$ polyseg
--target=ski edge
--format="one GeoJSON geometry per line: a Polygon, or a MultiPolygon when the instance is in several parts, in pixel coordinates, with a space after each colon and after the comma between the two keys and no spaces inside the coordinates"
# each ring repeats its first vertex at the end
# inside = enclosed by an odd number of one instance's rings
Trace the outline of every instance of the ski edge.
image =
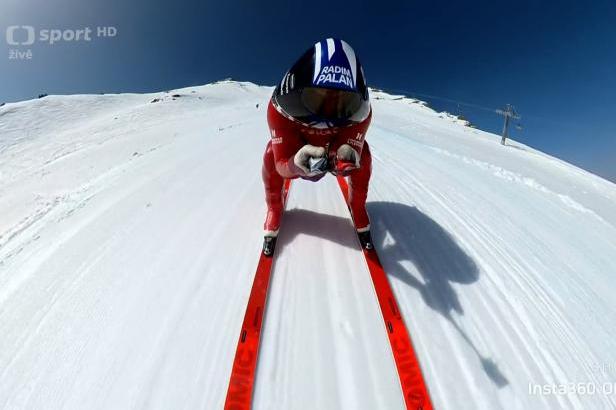
{"type": "MultiPolygon", "coordinates": [[[[362,247],[362,252],[364,256],[370,273],[388,337],[406,407],[409,410],[433,410],[431,399],[409,331],[403,319],[396,299],[386,274],[382,266],[375,248],[369,249],[362,247]]],[[[349,188],[346,179],[342,176],[337,176],[337,180],[348,208],[349,188]]]]}
{"type": "MultiPolygon", "coordinates": [[[[261,251],[250,294],[247,304],[237,345],[225,400],[224,409],[229,410],[251,409],[261,337],[261,331],[264,318],[273,262],[276,252],[274,248],[274,254],[267,256],[261,251]]],[[[291,184],[291,179],[285,179],[283,189],[283,201],[285,208],[291,184]]]]}

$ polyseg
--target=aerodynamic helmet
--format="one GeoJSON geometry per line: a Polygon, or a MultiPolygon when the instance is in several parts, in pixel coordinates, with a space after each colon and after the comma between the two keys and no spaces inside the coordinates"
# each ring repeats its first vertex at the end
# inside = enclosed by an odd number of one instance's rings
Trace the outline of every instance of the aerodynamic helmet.
{"type": "Polygon", "coordinates": [[[316,43],[304,53],[285,75],[274,91],[273,98],[274,105],[283,113],[307,125],[325,127],[344,126],[360,122],[366,119],[370,112],[369,96],[363,69],[354,51],[348,43],[340,39],[328,38],[316,43]]]}

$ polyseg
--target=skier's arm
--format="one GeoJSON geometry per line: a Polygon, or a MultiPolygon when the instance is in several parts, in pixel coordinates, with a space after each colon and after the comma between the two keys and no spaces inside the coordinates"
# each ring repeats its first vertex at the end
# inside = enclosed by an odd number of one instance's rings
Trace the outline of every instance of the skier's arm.
{"type": "Polygon", "coordinates": [[[276,170],[283,178],[295,178],[299,177],[313,181],[319,180],[326,172],[312,169],[311,163],[312,159],[325,158],[326,154],[325,148],[304,144],[300,137],[283,137],[277,140],[273,139],[272,146],[272,150],[274,155],[276,170]]]}
{"type": "Polygon", "coordinates": [[[324,171],[314,171],[311,162],[313,159],[324,158],[326,153],[324,147],[318,147],[307,144],[301,135],[301,132],[293,122],[279,113],[271,101],[268,107],[268,123],[271,135],[271,143],[275,166],[277,173],[284,178],[295,178],[299,177],[314,181],[325,175],[324,171]]]}
{"type": "Polygon", "coordinates": [[[272,139],[272,146],[275,162],[276,171],[284,178],[296,178],[301,175],[301,170],[294,163],[294,156],[304,145],[304,143],[298,135],[292,132],[284,132],[287,130],[271,129],[272,139]]]}
{"type": "Polygon", "coordinates": [[[359,167],[359,162],[362,152],[366,134],[371,120],[371,111],[367,118],[362,122],[350,127],[343,129],[331,148],[335,155],[336,160],[334,166],[336,171],[343,174],[347,171],[350,171],[359,167]]]}

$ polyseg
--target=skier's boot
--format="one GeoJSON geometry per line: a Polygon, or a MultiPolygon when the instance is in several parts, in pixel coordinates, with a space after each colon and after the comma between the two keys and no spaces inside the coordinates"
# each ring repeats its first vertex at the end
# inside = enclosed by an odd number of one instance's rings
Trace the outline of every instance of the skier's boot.
{"type": "Polygon", "coordinates": [[[263,253],[266,257],[270,257],[273,255],[275,248],[277,237],[267,236],[264,237],[263,248],[263,253]]]}
{"type": "Polygon", "coordinates": [[[363,249],[370,250],[374,249],[373,241],[372,240],[370,230],[366,230],[364,231],[358,231],[358,237],[360,241],[361,245],[363,249]]]}
{"type": "Polygon", "coordinates": [[[364,205],[357,204],[356,203],[354,207],[352,202],[351,206],[351,210],[355,224],[357,228],[357,234],[361,244],[362,248],[369,250],[374,248],[371,236],[370,229],[370,223],[369,218],[364,205]]]}
{"type": "Polygon", "coordinates": [[[278,206],[269,207],[264,224],[264,236],[276,237],[278,234],[283,211],[282,204],[278,206]]]}
{"type": "Polygon", "coordinates": [[[276,241],[278,235],[283,209],[281,204],[280,206],[276,206],[270,207],[267,212],[266,220],[264,224],[264,231],[263,254],[266,256],[272,256],[274,252],[276,241]]]}
{"type": "Polygon", "coordinates": [[[363,248],[368,250],[374,248],[370,232],[370,222],[368,214],[366,210],[366,202],[371,171],[371,156],[368,144],[365,142],[361,156],[360,163],[360,168],[349,174],[349,207],[351,211],[359,239],[363,248]]]}
{"type": "Polygon", "coordinates": [[[265,196],[267,207],[267,213],[264,225],[264,232],[263,255],[268,256],[273,255],[277,237],[280,226],[284,206],[282,198],[283,196],[283,187],[284,183],[283,178],[279,175],[275,169],[274,159],[270,141],[267,146],[263,159],[262,175],[265,191],[265,196]]]}

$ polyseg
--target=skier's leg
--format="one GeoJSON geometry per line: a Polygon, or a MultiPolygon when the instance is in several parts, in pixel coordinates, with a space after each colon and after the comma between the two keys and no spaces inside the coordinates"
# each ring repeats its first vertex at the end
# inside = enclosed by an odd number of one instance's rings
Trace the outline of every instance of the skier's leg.
{"type": "Polygon", "coordinates": [[[265,192],[265,196],[267,207],[267,214],[264,226],[265,236],[276,236],[280,225],[281,216],[283,211],[283,206],[282,195],[284,180],[278,173],[275,168],[275,163],[271,141],[267,144],[263,159],[262,176],[265,192]]]}
{"type": "Polygon", "coordinates": [[[349,204],[358,232],[369,231],[370,227],[370,223],[366,208],[366,201],[368,190],[369,182],[371,175],[371,154],[367,141],[364,144],[360,160],[360,168],[350,173],[349,178],[349,204]]]}

